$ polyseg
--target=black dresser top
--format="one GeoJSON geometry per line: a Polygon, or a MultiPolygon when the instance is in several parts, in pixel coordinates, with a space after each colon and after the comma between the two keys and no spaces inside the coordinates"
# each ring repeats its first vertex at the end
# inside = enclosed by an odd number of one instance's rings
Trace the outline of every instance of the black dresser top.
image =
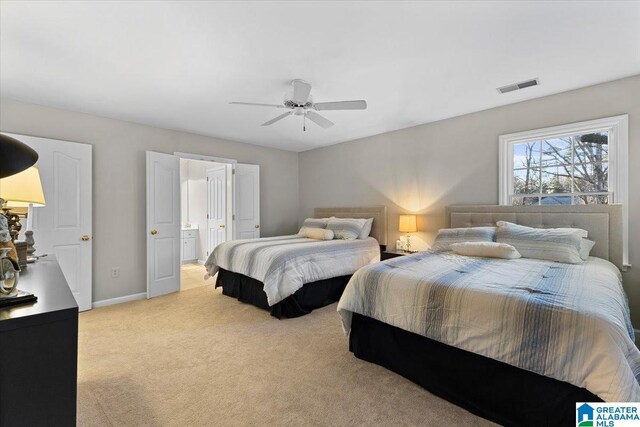
{"type": "Polygon", "coordinates": [[[28,265],[19,275],[18,289],[33,293],[39,300],[35,303],[29,303],[0,308],[0,332],[23,327],[75,317],[78,313],[78,307],[55,257],[49,256],[28,265]]]}

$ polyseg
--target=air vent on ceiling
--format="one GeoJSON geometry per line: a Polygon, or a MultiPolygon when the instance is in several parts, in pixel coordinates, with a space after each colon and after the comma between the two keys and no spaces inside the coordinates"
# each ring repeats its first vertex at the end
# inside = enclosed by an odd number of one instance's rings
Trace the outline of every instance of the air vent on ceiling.
{"type": "Polygon", "coordinates": [[[497,88],[498,92],[502,93],[502,94],[526,88],[539,85],[540,83],[538,78],[537,78],[522,82],[501,87],[497,88]]]}

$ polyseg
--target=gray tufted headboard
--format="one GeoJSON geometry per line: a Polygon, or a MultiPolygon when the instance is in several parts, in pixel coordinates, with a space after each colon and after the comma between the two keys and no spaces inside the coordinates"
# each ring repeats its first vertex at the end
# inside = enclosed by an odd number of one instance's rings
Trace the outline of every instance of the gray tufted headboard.
{"type": "Polygon", "coordinates": [[[588,238],[596,243],[590,255],[609,260],[619,268],[623,269],[622,205],[616,204],[606,205],[543,206],[510,206],[488,205],[455,205],[446,207],[446,219],[448,227],[490,226],[501,220],[538,228],[574,227],[588,230],[588,238]]]}

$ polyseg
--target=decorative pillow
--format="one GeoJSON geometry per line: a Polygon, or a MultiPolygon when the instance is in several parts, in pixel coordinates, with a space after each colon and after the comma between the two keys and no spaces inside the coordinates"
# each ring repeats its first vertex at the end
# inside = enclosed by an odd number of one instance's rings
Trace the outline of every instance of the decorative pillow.
{"type": "Polygon", "coordinates": [[[303,234],[305,229],[310,228],[321,229],[325,229],[329,220],[329,218],[307,218],[303,223],[303,224],[298,234],[302,235],[303,234]]]}
{"type": "Polygon", "coordinates": [[[523,257],[528,258],[540,259],[573,264],[577,264],[582,262],[580,255],[581,242],[583,233],[578,229],[546,229],[534,228],[515,224],[503,221],[497,221],[496,241],[500,243],[506,243],[514,246],[523,257]]]}
{"type": "Polygon", "coordinates": [[[590,253],[596,242],[593,241],[582,237],[581,242],[580,249],[579,254],[580,252],[580,258],[585,262],[588,258],[590,253]]]}
{"type": "Polygon", "coordinates": [[[358,237],[358,239],[366,239],[370,235],[372,227],[373,219],[374,218],[368,218],[365,223],[358,237]]]}
{"type": "Polygon", "coordinates": [[[306,228],[302,227],[304,228],[302,235],[304,237],[319,240],[332,240],[334,237],[334,231],[320,228],[306,228]]]}
{"type": "Polygon", "coordinates": [[[495,238],[496,227],[469,227],[467,228],[452,228],[440,229],[431,250],[440,251],[446,251],[451,250],[451,245],[455,243],[470,242],[493,242],[495,238]]]}
{"type": "Polygon", "coordinates": [[[451,245],[451,249],[454,253],[467,256],[512,259],[521,258],[521,254],[512,246],[504,243],[490,242],[465,242],[461,243],[455,243],[451,245]]]}
{"type": "Polygon", "coordinates": [[[333,230],[335,239],[354,240],[358,238],[367,220],[366,219],[344,218],[332,218],[328,220],[327,229],[333,230]]]}

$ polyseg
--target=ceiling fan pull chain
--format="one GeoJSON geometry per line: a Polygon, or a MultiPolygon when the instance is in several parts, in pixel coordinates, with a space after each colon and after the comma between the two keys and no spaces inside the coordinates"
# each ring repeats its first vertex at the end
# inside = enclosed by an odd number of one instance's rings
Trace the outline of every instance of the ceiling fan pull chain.
{"type": "Polygon", "coordinates": [[[303,118],[303,132],[306,132],[306,113],[303,118]]]}

